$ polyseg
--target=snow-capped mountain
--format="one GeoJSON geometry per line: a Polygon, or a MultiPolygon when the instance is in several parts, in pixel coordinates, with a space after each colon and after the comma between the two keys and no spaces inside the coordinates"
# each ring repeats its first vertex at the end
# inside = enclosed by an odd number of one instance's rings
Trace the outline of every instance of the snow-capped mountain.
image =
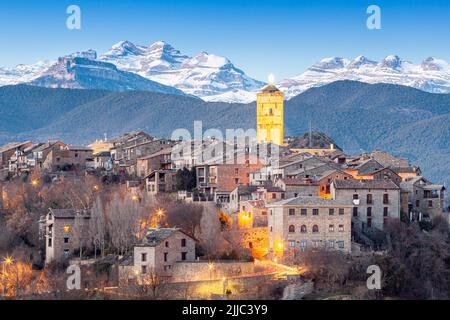
{"type": "Polygon", "coordinates": [[[9,85],[13,85],[17,84],[31,81],[35,79],[44,73],[49,67],[55,63],[54,61],[40,61],[34,64],[28,65],[20,64],[13,68],[0,68],[0,86],[9,85]]]}
{"type": "Polygon", "coordinates": [[[113,64],[97,60],[97,54],[93,49],[85,52],[78,52],[61,58],[38,77],[28,83],[32,85],[54,88],[101,89],[115,91],[138,90],[143,90],[164,93],[185,95],[181,90],[152,81],[130,72],[120,70],[113,64]]]}
{"type": "MultiPolygon", "coordinates": [[[[9,84],[30,83],[34,85],[53,87],[120,90],[146,90],[179,94],[183,92],[200,98],[207,101],[248,103],[256,100],[256,92],[267,84],[251,78],[226,58],[205,52],[201,52],[193,57],[184,54],[164,41],[158,41],[147,46],[134,44],[129,41],[120,41],[99,57],[94,50],[79,52],[60,58],[56,61],[43,61],[30,65],[19,65],[14,68],[0,68],[0,86],[9,84]]],[[[378,62],[362,56],[351,59],[333,57],[323,59],[313,65],[300,75],[280,81],[277,85],[289,99],[312,87],[318,87],[339,80],[352,80],[370,83],[387,83],[403,85],[434,93],[450,93],[450,63],[431,57],[418,64],[414,64],[395,55],[390,55],[378,62]]]]}
{"type": "Polygon", "coordinates": [[[314,65],[298,76],[281,81],[277,85],[285,94],[287,99],[291,98],[312,87],[318,87],[339,80],[352,80],[370,83],[386,83],[402,85],[413,87],[425,91],[435,93],[450,93],[450,66],[448,62],[431,57],[427,58],[420,64],[414,64],[395,55],[390,55],[379,62],[374,61],[362,56],[358,56],[352,60],[338,57],[325,58],[314,65]]]}
{"type": "Polygon", "coordinates": [[[189,94],[197,96],[206,101],[249,102],[255,100],[257,90],[263,87],[266,83],[249,78],[243,71],[235,67],[227,58],[202,52],[193,57],[185,55],[164,41],[158,41],[147,47],[136,45],[128,41],[120,41],[98,59],[115,64],[120,69],[136,73],[146,78],[166,85],[175,87],[189,94]]]}

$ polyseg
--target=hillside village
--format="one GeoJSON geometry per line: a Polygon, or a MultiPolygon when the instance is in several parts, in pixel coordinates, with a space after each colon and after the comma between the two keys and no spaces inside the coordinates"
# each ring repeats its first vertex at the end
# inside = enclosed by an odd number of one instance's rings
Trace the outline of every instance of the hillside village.
{"type": "MultiPolygon", "coordinates": [[[[86,146],[71,145],[60,141],[10,143],[0,148],[0,206],[2,230],[17,230],[17,235],[0,242],[11,246],[9,250],[0,249],[18,263],[26,259],[37,270],[63,270],[61,266],[76,263],[86,268],[109,265],[103,288],[111,287],[111,296],[133,286],[133,293],[126,291],[127,296],[154,296],[166,292],[169,298],[219,298],[228,297],[297,299],[295,288],[309,288],[313,264],[302,259],[318,253],[328,262],[345,257],[363,258],[381,256],[397,245],[390,229],[399,224],[430,231],[441,221],[449,223],[449,207],[444,202],[446,188],[422,175],[420,167],[413,165],[406,159],[378,150],[351,156],[320,133],[310,133],[298,138],[287,138],[283,132],[283,94],[271,84],[258,95],[257,112],[257,138],[260,145],[278,145],[277,158],[273,154],[263,161],[249,147],[239,148],[231,141],[220,141],[211,137],[198,141],[186,141],[190,152],[185,152],[186,142],[157,138],[143,131],[130,132],[113,139],[97,140],[86,146]],[[258,294],[248,289],[261,280],[267,281],[266,292],[259,287],[258,294]],[[273,293],[280,284],[284,290],[280,296],[273,293]],[[21,251],[13,252],[13,246],[21,247],[21,251]]],[[[23,285],[23,295],[46,294],[54,291],[42,272],[34,282],[48,289],[32,290],[23,285]]],[[[8,285],[2,282],[5,295],[17,293],[19,284],[8,285]]],[[[93,288],[92,283],[85,282],[86,288],[93,288]]],[[[102,286],[90,278],[97,288],[102,286]]],[[[319,280],[314,278],[315,289],[319,280]]]]}

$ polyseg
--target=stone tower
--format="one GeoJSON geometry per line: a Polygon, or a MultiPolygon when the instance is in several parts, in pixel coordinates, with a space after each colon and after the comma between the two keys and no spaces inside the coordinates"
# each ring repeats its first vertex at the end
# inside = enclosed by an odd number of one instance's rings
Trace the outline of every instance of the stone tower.
{"type": "Polygon", "coordinates": [[[261,92],[257,94],[257,139],[258,143],[264,142],[268,143],[272,142],[278,145],[283,145],[284,131],[284,94],[272,84],[264,88],[261,92]]]}

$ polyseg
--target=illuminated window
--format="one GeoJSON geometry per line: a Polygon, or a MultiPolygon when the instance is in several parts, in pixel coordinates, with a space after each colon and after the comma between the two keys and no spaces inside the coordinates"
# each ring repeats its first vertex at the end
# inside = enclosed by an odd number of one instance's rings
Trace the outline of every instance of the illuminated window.
{"type": "Polygon", "coordinates": [[[69,225],[65,225],[63,228],[64,232],[67,232],[65,233],[70,232],[70,226],[69,225]]]}
{"type": "Polygon", "coordinates": [[[319,232],[319,228],[318,225],[314,225],[312,229],[312,232],[315,233],[319,232]]]}

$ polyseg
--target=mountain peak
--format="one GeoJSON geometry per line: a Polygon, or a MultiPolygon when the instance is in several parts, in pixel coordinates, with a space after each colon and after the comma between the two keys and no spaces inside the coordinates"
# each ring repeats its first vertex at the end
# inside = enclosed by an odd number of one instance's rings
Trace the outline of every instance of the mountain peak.
{"type": "Polygon", "coordinates": [[[387,55],[380,63],[380,67],[388,68],[393,69],[398,69],[401,67],[403,60],[397,55],[387,55]]]}
{"type": "Polygon", "coordinates": [[[113,45],[109,51],[105,53],[105,56],[121,56],[138,55],[142,55],[144,51],[143,51],[142,47],[137,46],[133,43],[127,40],[125,40],[117,43],[113,45]]]}
{"type": "Polygon", "coordinates": [[[345,59],[341,57],[329,57],[321,60],[313,65],[313,68],[320,69],[335,69],[344,68],[346,65],[348,61],[345,59]]]}
{"type": "Polygon", "coordinates": [[[362,55],[360,55],[356,57],[348,64],[347,68],[351,69],[355,69],[365,65],[376,65],[376,62],[369,59],[362,55]]]}

